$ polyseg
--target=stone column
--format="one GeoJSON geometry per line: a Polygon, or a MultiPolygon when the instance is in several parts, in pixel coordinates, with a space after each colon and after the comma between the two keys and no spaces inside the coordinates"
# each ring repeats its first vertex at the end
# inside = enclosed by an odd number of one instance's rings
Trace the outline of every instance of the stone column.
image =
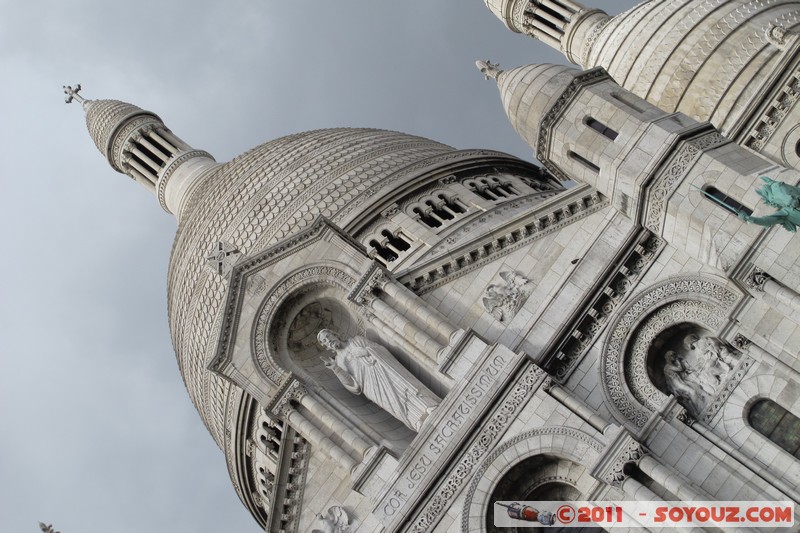
{"type": "Polygon", "coordinates": [[[366,311],[365,315],[367,319],[376,329],[380,333],[382,338],[385,338],[398,346],[413,357],[417,362],[425,367],[435,371],[435,365],[436,361],[427,354],[419,349],[404,336],[396,331],[377,316],[372,311],[366,311]]]}
{"type": "Polygon", "coordinates": [[[560,386],[553,384],[548,392],[557,400],[569,409],[577,414],[585,421],[590,424],[593,428],[602,433],[609,424],[608,422],[560,386]]]}
{"type": "Polygon", "coordinates": [[[621,488],[626,496],[626,499],[635,501],[664,502],[661,498],[644,485],[632,477],[627,477],[622,483],[621,488]]]}
{"type": "Polygon", "coordinates": [[[683,501],[708,501],[713,499],[707,494],[695,488],[684,478],[663,465],[650,455],[646,455],[640,459],[638,465],[639,469],[660,485],[683,501]]]}
{"type": "Polygon", "coordinates": [[[417,295],[393,280],[389,280],[380,287],[383,292],[405,312],[404,315],[410,315],[419,319],[421,323],[426,325],[433,329],[446,343],[450,342],[459,330],[451,324],[447,318],[417,295]]]}
{"type": "Polygon", "coordinates": [[[755,291],[763,293],[763,301],[772,307],[781,312],[800,325],[800,294],[791,288],[785,286],[771,277],[768,273],[761,270],[755,267],[750,275],[745,281],[748,286],[755,291]]]}
{"type": "Polygon", "coordinates": [[[350,455],[316,427],[313,423],[293,407],[286,408],[285,416],[289,424],[302,436],[314,446],[322,450],[325,454],[329,456],[348,472],[352,471],[357,463],[350,455]]]}
{"type": "Polygon", "coordinates": [[[432,361],[436,363],[437,357],[437,353],[445,347],[437,342],[421,329],[404,317],[385,302],[378,297],[374,297],[369,302],[370,309],[384,322],[402,335],[419,349],[419,351],[432,361]]]}
{"type": "Polygon", "coordinates": [[[780,368],[790,374],[800,377],[800,372],[766,350],[748,338],[738,333],[732,341],[733,346],[745,353],[749,353],[753,355],[758,359],[772,366],[780,368]]]}
{"type": "Polygon", "coordinates": [[[329,432],[340,436],[344,441],[350,447],[363,458],[371,445],[346,424],[332,412],[321,402],[310,394],[306,394],[300,400],[301,405],[308,409],[311,414],[318,418],[329,432]]]}

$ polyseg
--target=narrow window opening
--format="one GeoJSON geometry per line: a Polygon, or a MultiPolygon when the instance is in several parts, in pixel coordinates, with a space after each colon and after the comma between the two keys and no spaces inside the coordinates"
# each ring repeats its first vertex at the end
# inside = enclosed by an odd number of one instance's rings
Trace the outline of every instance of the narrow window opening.
{"type": "Polygon", "coordinates": [[[142,152],[155,163],[160,167],[163,167],[164,163],[164,159],[154,153],[148,148],[141,143],[135,142],[134,144],[138,150],[142,152]]]}
{"type": "Polygon", "coordinates": [[[712,186],[704,186],[703,189],[708,196],[704,196],[707,200],[712,202],[717,206],[722,208],[734,214],[738,214],[739,211],[742,211],[748,215],[752,215],[753,210],[746,206],[712,186]],[[712,200],[709,196],[717,200],[712,200]]]}
{"type": "Polygon", "coordinates": [[[638,113],[645,113],[645,109],[635,103],[629,95],[625,94],[615,93],[610,94],[614,99],[638,113]]]}
{"type": "Polygon", "coordinates": [[[753,404],[748,414],[748,423],[757,431],[775,444],[800,460],[800,419],[772,400],[762,399],[753,404]]]}
{"type": "Polygon", "coordinates": [[[373,239],[369,244],[381,258],[387,262],[391,262],[395,261],[399,256],[388,248],[382,245],[373,239]]]}
{"type": "Polygon", "coordinates": [[[382,236],[386,238],[386,242],[393,247],[398,250],[402,252],[407,250],[411,247],[406,241],[399,237],[394,235],[388,230],[384,229],[381,233],[382,236]]]}
{"type": "Polygon", "coordinates": [[[588,117],[585,122],[589,127],[613,141],[618,137],[618,133],[604,124],[591,117],[588,117]]]}
{"type": "Polygon", "coordinates": [[[427,200],[425,203],[431,208],[431,212],[440,218],[444,220],[451,220],[455,217],[441,208],[443,206],[435,204],[432,200],[427,200]]]}
{"type": "Polygon", "coordinates": [[[416,207],[412,210],[418,217],[419,220],[428,226],[432,228],[437,228],[441,226],[441,222],[440,222],[432,217],[427,213],[424,213],[420,208],[416,207]]]}
{"type": "Polygon", "coordinates": [[[584,157],[570,150],[568,154],[570,158],[580,163],[588,169],[596,173],[599,173],[600,169],[599,167],[584,157]]]}

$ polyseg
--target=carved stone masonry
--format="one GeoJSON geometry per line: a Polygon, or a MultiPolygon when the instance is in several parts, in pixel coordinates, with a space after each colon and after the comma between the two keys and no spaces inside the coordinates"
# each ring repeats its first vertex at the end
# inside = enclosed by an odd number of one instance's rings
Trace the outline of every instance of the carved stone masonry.
{"type": "Polygon", "coordinates": [[[482,301],[483,307],[496,319],[501,322],[507,322],[511,320],[524,303],[532,289],[530,282],[527,278],[515,272],[505,271],[499,274],[504,283],[498,284],[491,284],[483,291],[482,301]]]}
{"type": "Polygon", "coordinates": [[[241,252],[232,245],[225,241],[220,240],[206,257],[207,265],[221,276],[225,276],[229,274],[233,267],[240,258],[241,252]]]}
{"type": "Polygon", "coordinates": [[[746,285],[750,288],[756,291],[760,292],[764,292],[764,286],[771,277],[767,273],[763,271],[759,268],[754,266],[753,270],[748,277],[744,280],[746,285]]]}
{"type": "Polygon", "coordinates": [[[293,377],[290,377],[283,385],[271,402],[267,405],[267,410],[282,418],[286,417],[289,411],[293,408],[291,404],[298,401],[308,393],[307,388],[293,377]]]}
{"type": "Polygon", "coordinates": [[[360,279],[352,290],[348,295],[348,300],[360,305],[366,305],[370,300],[374,298],[374,293],[375,289],[380,288],[390,280],[384,271],[377,263],[373,264],[364,276],[360,279]]]}
{"type": "Polygon", "coordinates": [[[629,435],[623,433],[622,438],[613,444],[608,454],[595,470],[593,476],[612,486],[619,488],[628,476],[624,473],[624,469],[627,464],[636,463],[643,457],[650,452],[629,435]]]}
{"type": "Polygon", "coordinates": [[[733,346],[737,348],[738,350],[742,351],[746,351],[753,342],[742,334],[737,334],[732,341],[733,346]]]}

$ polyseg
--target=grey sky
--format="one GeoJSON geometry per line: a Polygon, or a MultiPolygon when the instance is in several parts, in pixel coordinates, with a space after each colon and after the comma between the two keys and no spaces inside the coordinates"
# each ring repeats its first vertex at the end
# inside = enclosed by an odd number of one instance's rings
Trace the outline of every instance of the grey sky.
{"type": "MultiPolygon", "coordinates": [[[[490,58],[508,67],[537,62],[564,62],[544,45],[507,31],[478,0],[438,0],[299,2],[267,0],[102,2],[98,0],[0,2],[0,70],[4,83],[0,109],[0,225],[6,254],[0,272],[0,422],[0,532],[36,531],[36,520],[50,521],[64,533],[259,531],[230,486],[223,458],[188,399],[177,368],[166,324],[166,270],[176,223],[149,193],[125,176],[114,172],[89,139],[79,105],[64,106],[61,85],[82,82],[86,98],[120,98],[157,113],[180,138],[224,161],[264,141],[302,130],[341,126],[363,126],[393,129],[427,137],[461,148],[493,148],[530,159],[530,150],[515,136],[501,108],[496,88],[477,73],[473,60],[490,58]]],[[[633,3],[607,1],[596,4],[614,14],[633,3]]]]}

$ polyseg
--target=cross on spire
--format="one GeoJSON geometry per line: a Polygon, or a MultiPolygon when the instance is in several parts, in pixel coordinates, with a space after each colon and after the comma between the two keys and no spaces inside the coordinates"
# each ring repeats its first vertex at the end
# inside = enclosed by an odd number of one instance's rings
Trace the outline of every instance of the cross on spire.
{"type": "Polygon", "coordinates": [[[78,101],[79,103],[83,104],[87,101],[78,93],[81,89],[81,85],[77,83],[74,89],[72,86],[63,86],[64,92],[67,96],[65,97],[65,101],[67,104],[72,103],[73,99],[78,101]]]}

